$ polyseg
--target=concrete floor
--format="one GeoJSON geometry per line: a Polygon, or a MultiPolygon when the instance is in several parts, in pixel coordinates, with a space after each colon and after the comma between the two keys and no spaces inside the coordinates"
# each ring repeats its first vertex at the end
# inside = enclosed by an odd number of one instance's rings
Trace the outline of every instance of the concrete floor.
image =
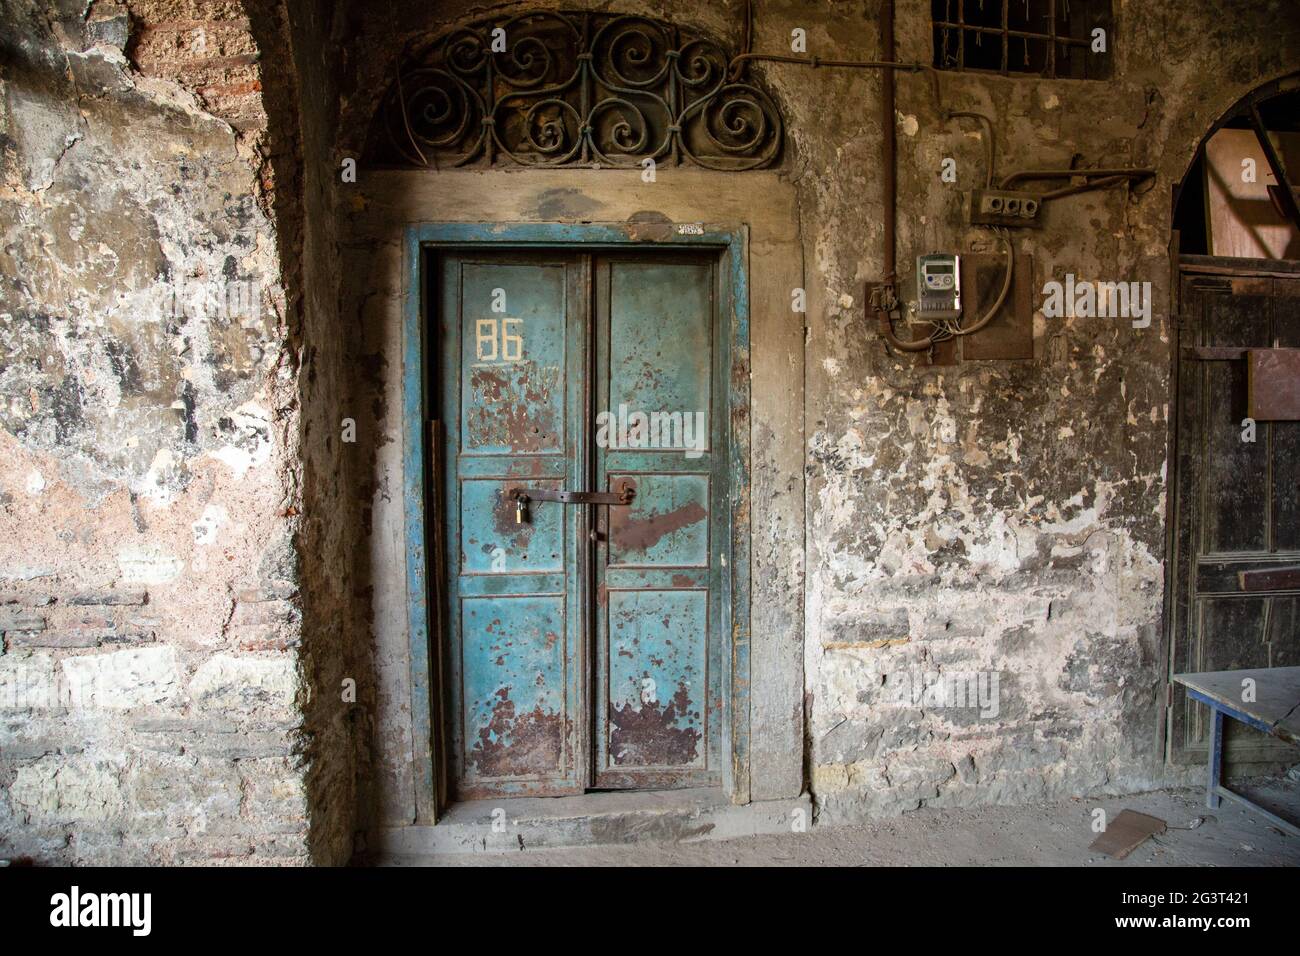
{"type": "MultiPolygon", "coordinates": [[[[805,833],[672,843],[652,843],[560,849],[386,858],[384,865],[509,866],[1017,866],[1143,867],[1147,866],[1300,866],[1300,837],[1289,836],[1243,808],[1225,801],[1216,811],[1207,810],[1201,789],[1161,791],[1112,799],[1077,799],[1043,805],[952,810],[925,809],[862,827],[814,827],[805,833]],[[1199,817],[1204,821],[1193,830],[1171,830],[1152,838],[1120,862],[1090,850],[1092,810],[1102,806],[1110,819],[1125,808],[1159,817],[1173,827],[1188,827],[1199,817]]],[[[1300,821],[1300,780],[1272,779],[1233,785],[1287,819],[1300,821]]]]}

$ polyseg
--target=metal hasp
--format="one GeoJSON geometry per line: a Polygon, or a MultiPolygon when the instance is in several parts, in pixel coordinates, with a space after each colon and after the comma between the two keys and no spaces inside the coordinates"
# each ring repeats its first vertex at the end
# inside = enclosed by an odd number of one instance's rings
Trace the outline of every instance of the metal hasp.
{"type": "Polygon", "coordinates": [[[1210,707],[1211,727],[1208,761],[1207,808],[1218,809],[1222,799],[1228,799],[1245,807],[1287,832],[1300,837],[1300,826],[1266,810],[1222,784],[1223,718],[1226,716],[1292,744],[1300,744],[1300,666],[1184,674],[1174,675],[1173,680],[1184,685],[1189,696],[1210,707]],[[1253,692],[1245,694],[1247,686],[1253,692]]]}
{"type": "Polygon", "coordinates": [[[530,500],[548,501],[566,504],[587,504],[621,506],[630,505],[636,492],[630,487],[623,484],[618,492],[581,491],[535,488],[528,489],[516,488],[510,490],[509,497],[516,503],[516,524],[523,524],[527,519],[527,505],[530,500]]]}
{"type": "Polygon", "coordinates": [[[618,492],[579,491],[546,489],[524,489],[516,488],[511,490],[510,495],[513,500],[526,502],[530,500],[548,501],[571,504],[630,505],[635,493],[631,488],[625,487],[618,492]]]}
{"type": "Polygon", "coordinates": [[[746,77],[727,74],[735,59],[719,43],[675,25],[637,15],[547,11],[487,19],[456,29],[403,59],[369,133],[367,161],[378,166],[461,166],[480,161],[493,166],[502,155],[517,164],[534,167],[589,166],[638,167],[648,160],[675,165],[687,162],[715,170],[742,170],[769,166],[781,152],[783,124],[774,99],[746,77]]]}

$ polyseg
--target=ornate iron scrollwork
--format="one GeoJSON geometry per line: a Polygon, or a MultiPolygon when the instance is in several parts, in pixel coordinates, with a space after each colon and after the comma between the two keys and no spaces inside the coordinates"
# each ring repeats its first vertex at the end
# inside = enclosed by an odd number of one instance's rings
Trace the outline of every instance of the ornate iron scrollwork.
{"type": "Polygon", "coordinates": [[[501,156],[525,166],[640,166],[647,157],[669,165],[689,161],[710,169],[739,170],[767,166],[779,155],[783,135],[780,115],[771,97],[747,79],[728,77],[729,58],[717,43],[643,16],[583,13],[533,12],[502,20],[483,21],[451,31],[402,64],[376,118],[368,159],[376,165],[461,166],[473,163],[495,164],[501,156]]]}

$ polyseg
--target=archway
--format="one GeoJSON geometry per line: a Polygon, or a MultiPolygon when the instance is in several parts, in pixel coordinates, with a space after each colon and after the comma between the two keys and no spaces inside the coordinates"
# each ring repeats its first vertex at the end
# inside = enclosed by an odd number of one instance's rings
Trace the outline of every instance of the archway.
{"type": "MultiPolygon", "coordinates": [[[[1266,420],[1248,387],[1248,352],[1300,346],[1300,214],[1296,208],[1294,182],[1300,163],[1300,74],[1294,73],[1264,85],[1241,98],[1209,128],[1174,196],[1174,415],[1166,620],[1171,673],[1283,666],[1300,650],[1300,605],[1294,595],[1297,584],[1263,572],[1300,564],[1300,421],[1266,420]]],[[[1166,753],[1176,763],[1206,758],[1211,746],[1208,710],[1171,684],[1166,753]]],[[[1285,759],[1285,751],[1276,742],[1233,725],[1227,732],[1228,755],[1239,767],[1285,759]]]]}

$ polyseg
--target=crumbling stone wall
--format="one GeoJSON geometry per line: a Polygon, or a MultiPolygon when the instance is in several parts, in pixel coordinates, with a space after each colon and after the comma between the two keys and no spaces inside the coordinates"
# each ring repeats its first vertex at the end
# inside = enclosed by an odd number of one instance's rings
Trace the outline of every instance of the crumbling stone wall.
{"type": "Polygon", "coordinates": [[[309,219],[295,174],[300,161],[287,25],[278,9],[216,0],[141,0],[128,5],[8,0],[0,6],[0,276],[0,632],[0,856],[76,862],[347,859],[351,827],[348,730],[317,689],[342,632],[309,626],[335,615],[338,585],[301,557],[339,547],[320,531],[319,501],[330,493],[319,453],[304,450],[304,426],[331,409],[317,394],[313,419],[302,415],[302,385],[313,373],[302,354],[301,237],[309,219]],[[309,810],[334,801],[344,813],[318,813],[309,831],[309,810]]]}
{"type": "MultiPolygon", "coordinates": [[[[1206,129],[1238,96],[1300,62],[1300,34],[1274,4],[1115,2],[1114,80],[1086,81],[943,74],[944,107],[980,111],[995,119],[998,177],[1017,169],[1090,165],[1154,166],[1159,176],[1131,189],[1089,193],[1050,203],[1044,230],[1019,230],[1015,248],[1036,260],[1033,362],[981,362],[941,368],[887,354],[864,317],[861,286],[881,273],[876,74],[773,67],[764,71],[793,111],[794,174],[807,200],[808,270],[814,276],[807,365],[808,533],[806,628],[811,784],[822,819],[858,818],[914,808],[1125,792],[1180,778],[1158,750],[1165,663],[1161,633],[1171,369],[1168,250],[1172,191],[1206,129]],[[1048,318],[1037,290],[1071,272],[1080,279],[1151,282],[1155,312],[1149,328],[1134,328],[1127,318],[1048,318]],[[992,717],[975,706],[936,708],[898,694],[934,681],[937,674],[997,675],[1000,706],[992,717]]],[[[899,271],[905,275],[917,253],[992,251],[984,232],[963,226],[962,191],[983,184],[985,143],[976,125],[943,121],[920,75],[898,77],[899,271]],[[956,158],[958,184],[941,182],[941,163],[956,158]]],[[[876,49],[878,3],[840,5],[820,19],[803,3],[761,4],[757,49],[778,48],[794,26],[807,25],[810,50],[827,57],[870,57],[876,49]]],[[[897,4],[898,59],[930,62],[928,4],[897,4]]]]}
{"type": "MultiPolygon", "coordinates": [[[[339,160],[358,156],[370,115],[407,41],[486,13],[474,3],[237,3],[232,0],[141,0],[126,5],[0,0],[0,447],[0,854],[49,860],[338,861],[347,858],[353,822],[410,822],[412,742],[402,654],[371,639],[404,628],[404,573],[393,502],[400,501],[400,410],[390,402],[401,275],[342,276],[373,251],[350,249],[339,160]],[[174,291],[256,283],[257,297],[194,314],[175,310],[174,291]],[[356,422],[356,444],[340,442],[343,418],[356,422]]],[[[1170,389],[1169,196],[1210,124],[1242,94],[1300,61],[1300,29],[1281,3],[1115,1],[1114,79],[1098,82],[944,74],[944,105],[994,117],[998,172],[1068,163],[1154,165],[1155,182],[1052,203],[1044,230],[1016,235],[1017,250],[1035,257],[1035,285],[1065,277],[1152,282],[1156,314],[1146,330],[1121,320],[1034,318],[1034,360],[931,366],[887,353],[864,315],[863,284],[882,274],[877,72],[756,65],[782,107],[788,135],[780,171],[797,189],[808,312],[786,317],[805,327],[802,476],[777,462],[770,423],[754,421],[754,487],[772,490],[772,521],[754,528],[754,600],[779,593],[782,621],[754,637],[803,650],[805,767],[823,821],[860,818],[915,808],[1133,790],[1174,779],[1158,751],[1170,389]],[[923,684],[935,673],[998,675],[998,713],[899,702],[900,683],[923,684]]],[[[962,193],[983,182],[985,143],[977,127],[944,120],[921,75],[898,75],[899,271],[922,251],[990,251],[985,233],[963,226],[962,193]],[[957,184],[940,180],[943,159],[957,160],[957,184]]],[[[879,4],[757,0],[754,49],[787,54],[792,29],[806,30],[808,52],[824,59],[875,57],[879,4]]],[[[563,5],[646,13],[740,44],[742,3],[576,2],[563,5]]],[[[928,4],[898,3],[898,59],[930,61],[928,4]]],[[[566,191],[547,215],[582,220],[583,198],[566,191]]],[[[505,16],[540,4],[493,6],[505,16]]],[[[768,342],[751,342],[756,367],[768,342]]]]}
{"type": "MultiPolygon", "coordinates": [[[[1185,778],[1164,763],[1159,744],[1165,662],[1162,635],[1170,382],[1170,196],[1206,130],[1242,93],[1296,66],[1300,38],[1277,4],[1116,2],[1113,80],[1087,81],[944,73],[943,109],[980,110],[992,118],[997,142],[996,173],[1069,164],[1155,166],[1158,176],[1133,187],[1070,197],[1049,205],[1046,229],[1017,231],[1015,247],[1035,260],[1034,289],[1072,273],[1082,280],[1151,282],[1155,316],[1149,328],[1135,330],[1127,319],[1048,318],[1035,292],[1034,359],[935,366],[886,352],[865,312],[864,283],[881,279],[883,234],[879,162],[879,72],[762,63],[754,67],[781,103],[788,136],[782,169],[799,191],[808,305],[806,322],[803,504],[777,506],[771,526],[754,527],[754,595],[800,595],[804,614],[783,632],[753,635],[804,647],[805,709],[807,777],[823,820],[854,819],[916,808],[1129,791],[1185,778]],[[998,679],[998,707],[934,707],[922,693],[940,675],[998,679]],[[806,530],[806,550],[790,558],[783,518],[806,530]]],[[[977,124],[944,119],[923,74],[897,76],[899,272],[906,275],[915,256],[928,251],[996,252],[986,232],[965,226],[963,193],[984,183],[986,142],[977,124]],[[940,179],[945,158],[957,160],[957,183],[940,179]]],[[[353,16],[340,142],[358,155],[369,117],[407,43],[488,13],[478,5],[397,3],[386,17],[353,16]]],[[[807,52],[826,60],[877,57],[879,2],[827,3],[757,0],[754,50],[789,55],[792,30],[806,30],[807,52]]],[[[740,43],[744,3],[656,3],[571,3],[563,6],[644,14],[740,43]]],[[[387,276],[348,299],[370,341],[394,341],[396,329],[381,325],[402,293],[387,276]]],[[[897,59],[928,64],[932,55],[928,3],[897,3],[897,59]]],[[[766,422],[754,421],[755,485],[788,494],[798,483],[758,463],[774,438],[766,422]]],[[[401,699],[377,748],[392,767],[407,767],[401,699]]],[[[381,402],[392,369],[372,366],[356,377],[357,392],[381,402]]],[[[581,196],[558,196],[548,218],[579,221],[590,214],[581,196]]],[[[398,409],[375,404],[376,427],[385,442],[399,435],[398,409]]],[[[491,8],[505,18],[541,4],[510,3],[491,8]]],[[[378,472],[376,500],[393,492],[378,472]]],[[[708,220],[708,196],[700,195],[698,219],[708,220]]],[[[756,363],[766,343],[751,343],[756,363]]]]}

